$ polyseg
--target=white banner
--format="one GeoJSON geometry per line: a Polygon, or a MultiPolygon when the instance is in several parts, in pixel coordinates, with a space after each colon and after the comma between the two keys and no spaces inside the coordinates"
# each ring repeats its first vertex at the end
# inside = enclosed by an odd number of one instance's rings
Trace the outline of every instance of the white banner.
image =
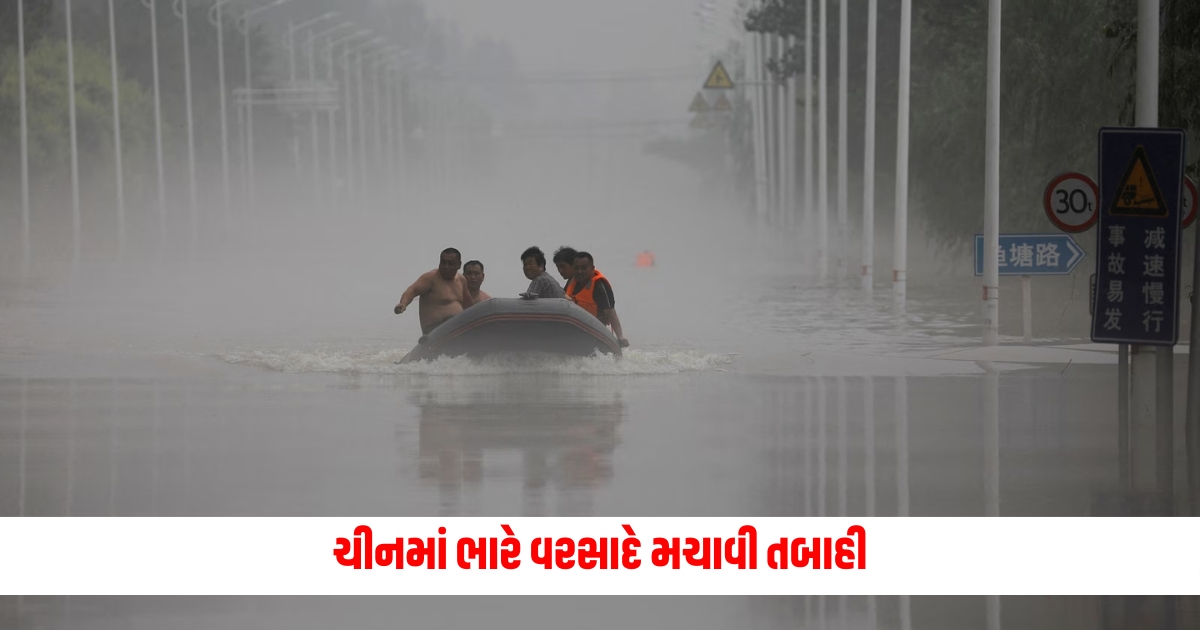
{"type": "Polygon", "coordinates": [[[621,518],[0,518],[0,595],[20,595],[869,595],[1200,595],[1200,518],[621,518]]]}

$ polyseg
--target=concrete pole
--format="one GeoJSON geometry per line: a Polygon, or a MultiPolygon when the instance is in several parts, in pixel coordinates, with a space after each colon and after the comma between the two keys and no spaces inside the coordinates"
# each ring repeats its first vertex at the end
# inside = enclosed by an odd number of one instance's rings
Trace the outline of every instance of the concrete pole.
{"type": "Polygon", "coordinates": [[[125,204],[123,174],[123,164],[121,144],[121,128],[118,59],[117,54],[114,0],[108,0],[110,48],[110,61],[113,107],[113,118],[114,156],[117,202],[118,246],[118,260],[123,259],[125,246],[125,204]]]}
{"type": "Polygon", "coordinates": [[[812,0],[806,0],[805,40],[804,133],[804,193],[805,197],[804,206],[805,231],[810,232],[813,226],[814,212],[814,182],[813,103],[813,47],[812,43],[813,27],[812,21],[813,13],[812,0]]]}
{"type": "Polygon", "coordinates": [[[376,59],[372,80],[372,99],[374,123],[373,137],[374,161],[374,173],[379,174],[379,167],[384,161],[382,153],[383,147],[383,141],[386,137],[383,124],[381,92],[382,70],[382,64],[376,59]]]}
{"type": "Polygon", "coordinates": [[[356,53],[356,70],[358,113],[359,139],[358,143],[359,157],[358,171],[360,179],[360,199],[365,201],[369,198],[367,188],[367,132],[365,110],[363,63],[361,50],[356,53]]]}
{"type": "Polygon", "coordinates": [[[837,280],[845,280],[848,265],[849,250],[848,211],[848,145],[847,141],[848,59],[848,0],[839,0],[839,114],[838,137],[838,218],[837,237],[834,245],[837,249],[837,280]]]}
{"type": "MultiPolygon", "coordinates": [[[[336,109],[330,109],[327,116],[328,129],[329,195],[329,201],[332,208],[337,202],[336,186],[338,179],[336,117],[336,109]]],[[[328,81],[333,84],[335,72],[332,41],[326,49],[326,76],[328,81]]]]}
{"type": "Polygon", "coordinates": [[[380,67],[381,77],[380,81],[384,89],[383,94],[384,105],[383,109],[384,119],[384,131],[382,135],[382,142],[384,161],[384,185],[389,208],[394,195],[394,185],[396,176],[394,156],[395,144],[395,128],[394,99],[395,91],[393,77],[393,70],[389,64],[381,62],[380,67]]]}
{"type": "MultiPolygon", "coordinates": [[[[788,144],[787,153],[787,201],[786,208],[788,229],[794,229],[798,224],[797,207],[798,192],[797,167],[799,162],[797,134],[798,130],[797,111],[798,79],[794,73],[787,79],[786,96],[787,127],[786,135],[788,144]]],[[[786,40],[789,51],[796,47],[796,37],[790,37],[786,40]]]]}
{"type": "Polygon", "coordinates": [[[766,225],[771,226],[779,208],[777,194],[777,147],[779,136],[776,121],[775,85],[772,74],[766,69],[765,65],[772,57],[774,53],[774,37],[770,35],[764,35],[760,40],[762,53],[761,58],[761,64],[763,68],[763,99],[765,134],[765,166],[767,191],[765,196],[767,205],[766,225]]]}
{"type": "Polygon", "coordinates": [[[227,116],[227,97],[225,83],[225,60],[223,42],[224,26],[220,4],[214,4],[210,11],[210,22],[215,26],[217,34],[218,78],[220,102],[221,146],[222,154],[222,184],[226,230],[230,229],[231,201],[227,116]]]}
{"type": "Polygon", "coordinates": [[[246,95],[245,127],[246,131],[245,140],[245,159],[247,194],[248,206],[253,209],[256,205],[256,194],[253,119],[252,66],[252,60],[250,42],[250,34],[251,30],[248,17],[243,15],[242,21],[244,54],[245,89],[246,95]]]}
{"type": "Polygon", "coordinates": [[[159,218],[160,256],[165,255],[166,247],[166,220],[165,175],[162,136],[162,126],[157,31],[156,0],[142,0],[144,6],[150,10],[151,32],[151,47],[154,101],[157,180],[157,194],[159,218]]]}
{"type": "Polygon", "coordinates": [[[760,222],[765,218],[767,202],[767,179],[765,155],[765,130],[762,76],[763,72],[761,49],[762,34],[750,34],[748,52],[751,70],[749,76],[754,85],[751,91],[753,118],[753,142],[755,173],[755,212],[756,222],[760,222]]]}
{"type": "Polygon", "coordinates": [[[910,97],[910,79],[912,0],[901,0],[901,20],[899,74],[898,82],[899,88],[897,138],[896,193],[895,208],[893,286],[894,310],[901,315],[906,309],[907,234],[908,210],[908,196],[910,97]]]}
{"type": "Polygon", "coordinates": [[[78,265],[81,255],[81,209],[80,204],[76,109],[75,102],[75,86],[73,48],[72,17],[72,0],[66,0],[65,4],[68,68],[68,83],[69,119],[70,131],[73,216],[73,266],[78,265]]]}
{"type": "Polygon", "coordinates": [[[865,141],[863,178],[863,218],[861,287],[865,298],[870,301],[873,297],[873,289],[875,190],[876,81],[877,67],[877,0],[869,0],[868,9],[868,46],[866,88],[865,141]]]}
{"type": "Polygon", "coordinates": [[[399,183],[403,186],[409,184],[406,155],[406,137],[404,117],[404,74],[398,69],[396,78],[395,113],[396,155],[395,170],[399,183]]]}
{"type": "MultiPolygon", "coordinates": [[[[785,228],[790,210],[788,188],[788,182],[790,163],[788,157],[791,144],[790,136],[791,126],[789,120],[791,112],[787,99],[787,80],[776,85],[777,104],[776,108],[777,130],[777,147],[778,151],[777,164],[778,179],[777,192],[778,203],[777,213],[778,217],[777,224],[781,230],[785,228]]],[[[786,49],[786,39],[776,36],[777,59],[782,59],[786,49]]]]}
{"type": "MultiPolygon", "coordinates": [[[[300,159],[300,144],[299,133],[294,114],[289,114],[289,123],[292,133],[292,146],[293,162],[297,188],[303,184],[303,172],[300,159]]],[[[295,89],[297,80],[295,41],[295,28],[293,22],[289,19],[286,40],[289,56],[289,89],[295,89]]]]}
{"type": "Polygon", "coordinates": [[[19,93],[21,182],[22,216],[22,275],[26,276],[30,273],[32,252],[31,243],[31,227],[29,170],[28,149],[28,131],[24,23],[23,7],[25,0],[17,0],[18,32],[18,71],[19,93]]]}
{"type": "Polygon", "coordinates": [[[342,51],[342,73],[344,88],[344,100],[345,146],[346,155],[344,173],[345,197],[347,201],[353,202],[355,198],[353,184],[354,179],[353,162],[353,129],[350,80],[349,51],[342,51]]]}
{"type": "MultiPolygon", "coordinates": [[[[314,108],[310,113],[310,125],[312,157],[313,198],[314,202],[319,202],[321,189],[320,170],[318,113],[314,108]]],[[[314,34],[311,29],[308,34],[308,80],[311,87],[315,87],[315,61],[316,55],[314,34]]]]}
{"type": "Polygon", "coordinates": [[[818,232],[819,278],[822,283],[827,280],[829,247],[828,220],[829,199],[828,182],[828,82],[827,71],[828,67],[827,52],[828,47],[827,34],[827,0],[820,0],[820,48],[819,53],[818,128],[818,232]]]}
{"type": "Polygon", "coordinates": [[[987,73],[986,156],[984,219],[984,246],[983,329],[984,345],[993,346],[998,345],[999,285],[998,254],[999,250],[1000,158],[1001,18],[1001,0],[989,0],[987,73]]]}
{"type": "Polygon", "coordinates": [[[187,0],[176,0],[174,7],[176,15],[182,20],[185,79],[185,98],[188,147],[189,183],[189,201],[191,232],[191,256],[195,257],[196,247],[198,240],[197,216],[198,212],[197,203],[197,189],[195,171],[195,144],[194,133],[190,57],[189,28],[187,0]]]}

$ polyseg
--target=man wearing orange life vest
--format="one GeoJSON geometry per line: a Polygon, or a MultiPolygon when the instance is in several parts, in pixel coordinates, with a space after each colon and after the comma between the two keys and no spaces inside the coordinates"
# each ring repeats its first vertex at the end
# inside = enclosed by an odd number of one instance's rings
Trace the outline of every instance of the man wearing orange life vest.
{"type": "Polygon", "coordinates": [[[603,323],[611,327],[622,347],[628,347],[629,343],[625,337],[615,307],[615,299],[610,282],[594,267],[594,260],[588,252],[576,252],[573,264],[576,276],[568,282],[565,292],[566,297],[595,316],[603,323]]]}

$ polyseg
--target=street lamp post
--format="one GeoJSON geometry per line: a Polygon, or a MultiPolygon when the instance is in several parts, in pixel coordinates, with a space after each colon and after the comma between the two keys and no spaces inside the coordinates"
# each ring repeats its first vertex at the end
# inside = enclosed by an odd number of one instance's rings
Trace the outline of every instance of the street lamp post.
{"type": "MultiPolygon", "coordinates": [[[[315,41],[317,34],[311,27],[321,22],[340,15],[335,11],[330,11],[298,25],[289,27],[286,40],[289,51],[293,85],[295,81],[295,40],[294,35],[296,31],[308,29],[306,46],[308,50],[308,82],[311,89],[315,84],[315,41]]],[[[313,174],[313,191],[314,199],[318,199],[320,194],[320,174],[318,116],[314,108],[310,113],[310,127],[312,144],[313,174]]],[[[322,32],[330,32],[335,31],[351,24],[350,22],[344,22],[322,32]]],[[[301,169],[297,150],[297,169],[301,169]]],[[[298,147],[298,137],[294,141],[298,147]]]]}
{"type": "Polygon", "coordinates": [[[31,264],[30,194],[29,189],[28,146],[28,127],[26,93],[24,19],[23,10],[24,0],[17,0],[18,30],[18,66],[20,125],[20,141],[22,217],[22,240],[23,246],[22,271],[23,275],[28,275],[31,264]]]}
{"type": "Polygon", "coordinates": [[[166,254],[166,227],[165,174],[163,154],[161,108],[157,31],[156,0],[140,0],[150,10],[151,32],[151,45],[155,122],[156,162],[157,172],[157,190],[159,217],[160,255],[166,254]]]}
{"type": "MultiPolygon", "coordinates": [[[[361,50],[377,45],[383,42],[382,38],[377,37],[366,42],[353,46],[346,47],[341,56],[343,81],[345,85],[344,96],[346,144],[346,182],[348,198],[355,200],[353,189],[357,175],[354,168],[354,114],[352,110],[351,99],[353,93],[350,84],[350,55],[357,54],[356,72],[358,80],[357,97],[359,111],[357,115],[361,118],[363,114],[362,109],[362,97],[361,50]]],[[[365,143],[365,136],[359,139],[365,143]]]]}
{"type": "Polygon", "coordinates": [[[191,230],[191,254],[194,258],[198,239],[197,214],[197,195],[195,165],[194,132],[192,99],[188,15],[187,0],[175,0],[173,7],[176,16],[182,19],[183,27],[183,40],[185,79],[185,95],[187,126],[189,177],[189,199],[191,230]]]}
{"type": "MultiPolygon", "coordinates": [[[[315,81],[315,68],[317,52],[316,45],[317,38],[329,37],[324,55],[326,63],[326,82],[332,84],[334,71],[332,60],[331,47],[336,40],[332,37],[334,33],[343,29],[355,26],[353,22],[345,21],[337,25],[318,31],[310,30],[307,44],[309,59],[309,71],[310,81],[315,81]]],[[[336,115],[335,109],[330,109],[327,113],[328,121],[330,156],[329,166],[330,170],[329,202],[334,202],[335,161],[336,115]]],[[[314,186],[319,195],[320,170],[318,116],[314,110],[311,119],[313,142],[313,152],[314,186]]]]}
{"type": "MultiPolygon", "coordinates": [[[[295,36],[297,32],[339,15],[336,11],[329,11],[319,16],[296,25],[290,22],[284,38],[284,44],[289,53],[289,71],[290,87],[294,90],[297,80],[296,53],[295,36]]],[[[293,140],[293,157],[296,174],[297,186],[302,182],[302,169],[300,157],[300,143],[298,130],[294,120],[292,126],[293,140]]],[[[316,115],[313,111],[310,117],[314,141],[314,145],[318,142],[316,135],[316,115]]],[[[314,78],[312,58],[310,54],[309,73],[310,89],[314,78]]],[[[309,46],[312,42],[312,33],[310,29],[309,36],[309,46]]],[[[314,158],[316,155],[314,146],[314,158]]],[[[317,185],[314,179],[314,187],[317,185]]]]}
{"type": "Polygon", "coordinates": [[[115,14],[113,0],[108,0],[109,18],[110,60],[112,87],[113,109],[116,191],[117,197],[118,243],[118,259],[123,258],[125,245],[125,206],[121,141],[121,127],[118,64],[116,41],[115,14]]]}
{"type": "MultiPolygon", "coordinates": [[[[338,164],[337,166],[336,111],[331,110],[328,113],[329,145],[330,199],[334,201],[336,187],[338,164]]],[[[333,82],[335,71],[335,64],[332,50],[337,46],[346,44],[356,39],[371,36],[372,32],[366,29],[361,29],[356,32],[336,39],[332,38],[326,43],[325,54],[327,80],[333,82]]],[[[347,116],[349,115],[348,96],[346,96],[343,103],[342,108],[347,116]]],[[[343,72],[342,83],[346,84],[347,76],[343,72]]],[[[343,94],[348,95],[348,86],[344,86],[343,94]]]]}
{"type": "Polygon", "coordinates": [[[227,93],[225,81],[225,61],[223,40],[224,26],[221,7],[232,0],[219,0],[212,5],[209,14],[209,21],[216,28],[217,38],[218,76],[220,100],[220,113],[222,164],[222,174],[223,196],[225,211],[226,230],[229,230],[230,216],[232,203],[231,196],[228,137],[227,108],[227,93]]]}
{"type": "Polygon", "coordinates": [[[68,92],[72,186],[73,220],[73,266],[78,264],[80,260],[81,240],[81,212],[80,205],[76,110],[75,103],[75,86],[73,48],[72,17],[72,0],[65,0],[65,7],[68,67],[68,92]]]}
{"type": "Polygon", "coordinates": [[[256,202],[254,151],[252,70],[250,40],[250,18],[265,11],[289,2],[291,0],[274,0],[268,4],[244,11],[239,20],[239,26],[244,38],[244,48],[246,115],[246,173],[247,189],[250,207],[254,207],[256,202]]]}

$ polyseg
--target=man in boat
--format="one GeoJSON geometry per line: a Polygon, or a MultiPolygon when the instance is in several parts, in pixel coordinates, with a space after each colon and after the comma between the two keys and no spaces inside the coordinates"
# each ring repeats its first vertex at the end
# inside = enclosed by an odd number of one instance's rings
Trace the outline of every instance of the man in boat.
{"type": "Polygon", "coordinates": [[[574,277],[574,259],[577,253],[575,249],[568,246],[562,246],[553,254],[553,260],[562,278],[569,284],[570,280],[574,277]]]}
{"type": "Polygon", "coordinates": [[[577,252],[573,262],[575,275],[568,283],[565,293],[567,298],[597,317],[605,326],[611,326],[621,346],[627,348],[630,342],[624,337],[621,324],[615,308],[615,297],[610,283],[594,266],[594,260],[588,252],[577,252]]]}
{"type": "Polygon", "coordinates": [[[399,302],[394,309],[395,314],[402,314],[414,299],[420,297],[419,310],[419,317],[423,334],[427,335],[438,326],[458,314],[474,303],[465,278],[457,273],[461,266],[461,254],[456,248],[448,248],[442,251],[438,268],[423,274],[409,287],[405,290],[399,302]]]}
{"type": "Polygon", "coordinates": [[[531,282],[525,295],[535,295],[540,298],[544,299],[565,297],[564,291],[546,271],[546,259],[544,254],[536,245],[524,251],[521,256],[524,274],[531,282]]]}
{"type": "Polygon", "coordinates": [[[473,260],[464,264],[462,272],[467,284],[468,290],[471,296],[473,303],[477,303],[491,299],[491,296],[480,289],[485,277],[484,272],[484,265],[479,260],[473,260]]]}

